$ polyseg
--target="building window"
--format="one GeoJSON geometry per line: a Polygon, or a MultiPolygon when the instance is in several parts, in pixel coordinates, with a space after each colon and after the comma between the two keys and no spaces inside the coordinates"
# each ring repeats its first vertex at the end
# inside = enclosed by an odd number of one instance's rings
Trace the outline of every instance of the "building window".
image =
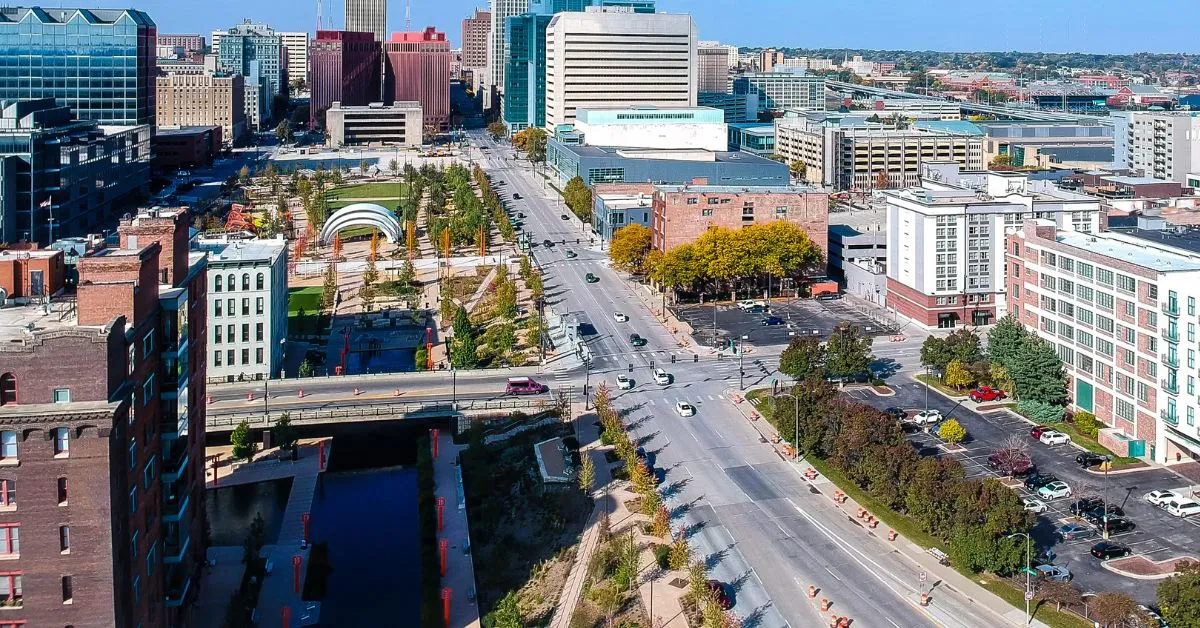
{"type": "Polygon", "coordinates": [[[16,507],[16,482],[12,479],[4,479],[0,481],[0,507],[12,509],[16,507]]]}
{"type": "Polygon", "coordinates": [[[1151,299],[1158,300],[1158,290],[1157,285],[1153,284],[1148,284],[1148,297],[1151,299]]]}
{"type": "Polygon", "coordinates": [[[222,307],[223,303],[221,299],[215,299],[214,302],[214,316],[218,317],[222,316],[222,307]]]}
{"type": "Polygon", "coordinates": [[[55,457],[65,457],[69,455],[69,448],[70,444],[69,433],[69,428],[54,428],[52,433],[54,442],[54,453],[55,457]]]}
{"type": "Polygon", "coordinates": [[[264,349],[260,347],[255,349],[256,354],[255,358],[256,360],[256,364],[263,364],[264,360],[264,349]]]}
{"type": "Polygon", "coordinates": [[[706,209],[702,209],[702,217],[711,217],[713,214],[713,210],[709,208],[704,208],[706,209]]]}
{"type": "Polygon", "coordinates": [[[17,381],[15,377],[12,373],[6,373],[0,376],[0,405],[17,404],[17,381]]]}
{"type": "Polygon", "coordinates": [[[1195,315],[1196,311],[1196,301],[1195,297],[1189,296],[1187,300],[1187,315],[1191,316],[1195,315]]]}
{"type": "Polygon", "coordinates": [[[698,199],[695,197],[688,197],[686,200],[686,204],[690,205],[694,205],[698,204],[698,199]]]}
{"type": "Polygon", "coordinates": [[[242,276],[242,282],[241,289],[244,291],[250,291],[250,277],[249,273],[244,273],[242,276]]]}
{"type": "Polygon", "coordinates": [[[247,317],[250,313],[250,302],[249,298],[242,298],[242,315],[247,317]]]}
{"type": "Polygon", "coordinates": [[[61,576],[62,600],[63,604],[71,604],[73,601],[73,595],[72,576],[61,576]]]}
{"type": "MultiPolygon", "coordinates": [[[[226,333],[229,343],[233,343],[236,342],[236,326],[233,324],[229,324],[226,329],[226,333]]],[[[233,313],[231,310],[231,316],[233,313]]]]}
{"type": "Polygon", "coordinates": [[[235,350],[231,349],[226,352],[227,361],[227,365],[232,366],[236,365],[235,358],[235,350]]]}
{"type": "Polygon", "coordinates": [[[144,488],[149,490],[152,484],[156,474],[156,458],[151,458],[147,463],[143,471],[144,488]]]}
{"type": "Polygon", "coordinates": [[[263,290],[265,283],[265,277],[263,272],[258,272],[256,278],[256,290],[263,290]]]}
{"type": "Polygon", "coordinates": [[[152,328],[143,338],[142,351],[143,360],[148,359],[150,355],[152,355],[154,348],[154,332],[152,328]]]}
{"type": "Polygon", "coordinates": [[[249,323],[243,323],[241,331],[242,331],[241,338],[242,342],[250,342],[250,332],[249,323]]]}
{"type": "Polygon", "coordinates": [[[221,325],[216,325],[214,328],[214,344],[221,344],[223,336],[222,332],[223,330],[221,325]]]}
{"type": "Polygon", "coordinates": [[[1115,412],[1119,418],[1129,421],[1133,421],[1134,412],[1134,408],[1132,404],[1122,399],[1115,399],[1115,412]]]}
{"type": "Polygon", "coordinates": [[[250,363],[249,358],[249,349],[247,348],[242,350],[241,358],[242,360],[241,364],[245,365],[250,363]]]}
{"type": "Polygon", "coordinates": [[[214,351],[213,360],[214,366],[222,366],[222,352],[219,350],[214,351]]]}
{"type": "Polygon", "coordinates": [[[236,315],[236,299],[227,299],[226,304],[226,308],[228,315],[232,317],[236,315]]]}
{"type": "Polygon", "coordinates": [[[264,313],[265,305],[263,296],[256,298],[255,311],[256,315],[261,315],[264,313]]]}
{"type": "Polygon", "coordinates": [[[23,595],[22,592],[22,572],[4,572],[0,574],[0,598],[7,599],[7,606],[12,607],[21,607],[23,595]]]}
{"type": "Polygon", "coordinates": [[[147,552],[146,559],[146,573],[148,577],[152,577],[155,570],[155,566],[157,561],[157,547],[156,543],[151,545],[151,546],[147,552]]]}
{"type": "Polygon", "coordinates": [[[140,603],[141,592],[140,575],[134,578],[132,590],[133,590],[133,599],[135,605],[140,603]]]}
{"type": "Polygon", "coordinates": [[[65,477],[59,477],[56,482],[57,492],[57,502],[60,506],[68,504],[68,479],[65,477]]]}
{"type": "Polygon", "coordinates": [[[130,490],[129,496],[130,508],[131,514],[136,514],[138,507],[137,490],[136,486],[130,490]]]}
{"type": "Polygon", "coordinates": [[[140,530],[134,530],[131,536],[130,545],[130,552],[131,558],[136,560],[139,556],[139,546],[140,530]]]}
{"type": "Polygon", "coordinates": [[[20,554],[19,529],[16,524],[5,524],[0,526],[0,555],[9,558],[17,558],[20,554]]]}
{"type": "Polygon", "coordinates": [[[137,445],[136,438],[131,438],[128,451],[129,455],[129,467],[131,470],[136,468],[137,464],[137,445]]]}
{"type": "Polygon", "coordinates": [[[154,398],[154,375],[152,372],[147,378],[142,388],[142,406],[148,406],[154,398]]]}
{"type": "Polygon", "coordinates": [[[1101,268],[1096,268],[1096,281],[1104,285],[1112,286],[1114,282],[1114,275],[1112,271],[1101,268]]]}
{"type": "Polygon", "coordinates": [[[256,341],[264,341],[264,327],[263,323],[256,323],[256,341]]]}
{"type": "Polygon", "coordinates": [[[223,284],[223,278],[220,274],[215,275],[214,292],[221,292],[223,284]]]}
{"type": "Polygon", "coordinates": [[[14,431],[0,431],[0,462],[15,463],[18,459],[17,433],[14,431]]]}
{"type": "Polygon", "coordinates": [[[70,388],[58,388],[53,390],[52,395],[52,399],[53,403],[60,404],[70,403],[71,399],[70,388]]]}
{"type": "Polygon", "coordinates": [[[228,287],[228,291],[232,292],[235,291],[236,285],[236,280],[235,275],[229,273],[227,280],[228,287]]]}
{"type": "Polygon", "coordinates": [[[1117,274],[1117,288],[1122,291],[1129,293],[1136,293],[1136,281],[1134,278],[1121,274],[1117,274]]]}
{"type": "Polygon", "coordinates": [[[788,212],[788,206],[779,206],[775,208],[775,215],[777,219],[786,219],[788,212]]]}
{"type": "Polygon", "coordinates": [[[65,525],[59,527],[60,547],[60,553],[70,553],[70,527],[65,525]]]}

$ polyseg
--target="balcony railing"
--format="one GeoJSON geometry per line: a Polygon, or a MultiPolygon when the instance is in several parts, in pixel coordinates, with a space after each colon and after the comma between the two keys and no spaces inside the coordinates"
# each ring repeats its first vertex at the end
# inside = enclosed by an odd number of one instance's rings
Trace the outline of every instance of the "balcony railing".
{"type": "Polygon", "coordinates": [[[172,536],[169,535],[164,537],[164,554],[163,559],[165,563],[170,564],[180,563],[186,552],[190,543],[190,536],[186,535],[186,530],[183,526],[179,526],[180,533],[185,535],[181,540],[178,535],[172,536]]]}
{"type": "Polygon", "coordinates": [[[1178,368],[1179,364],[1178,359],[1178,354],[1173,355],[1169,353],[1163,353],[1160,357],[1162,363],[1173,368],[1178,368]]]}
{"type": "Polygon", "coordinates": [[[1172,342],[1179,342],[1178,329],[1172,329],[1168,326],[1163,326],[1161,330],[1161,335],[1163,339],[1172,342]]]}
{"type": "Polygon", "coordinates": [[[166,584],[166,606],[171,608],[182,606],[187,596],[191,583],[191,577],[189,571],[180,566],[176,566],[171,569],[166,584]]]}
{"type": "Polygon", "coordinates": [[[1173,394],[1178,394],[1178,385],[1177,381],[1173,381],[1169,379],[1160,379],[1160,385],[1161,389],[1168,393],[1173,394]]]}
{"type": "Polygon", "coordinates": [[[166,497],[162,513],[163,520],[169,522],[179,522],[183,514],[187,510],[190,495],[186,494],[180,496],[178,495],[166,497]]]}
{"type": "Polygon", "coordinates": [[[1178,415],[1167,410],[1161,410],[1160,413],[1160,417],[1166,422],[1172,425],[1178,425],[1178,415]]]}
{"type": "Polygon", "coordinates": [[[1169,316],[1175,317],[1179,316],[1178,301],[1172,301],[1168,299],[1162,302],[1161,307],[1161,312],[1169,316]]]}
{"type": "MultiPolygon", "coordinates": [[[[187,449],[182,445],[174,447],[172,451],[168,452],[171,456],[168,458],[164,458],[162,462],[163,482],[167,484],[173,483],[179,479],[182,473],[186,470],[189,460],[189,455],[187,449]]],[[[174,443],[186,443],[186,441],[170,441],[174,443]]]]}

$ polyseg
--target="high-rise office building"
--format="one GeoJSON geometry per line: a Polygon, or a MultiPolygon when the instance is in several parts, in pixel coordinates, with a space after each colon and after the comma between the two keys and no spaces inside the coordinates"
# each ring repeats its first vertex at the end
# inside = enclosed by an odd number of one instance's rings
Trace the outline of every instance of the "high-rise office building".
{"type": "Polygon", "coordinates": [[[423,111],[425,128],[434,132],[445,129],[449,122],[449,82],[451,70],[451,59],[450,44],[444,33],[438,32],[431,26],[421,32],[393,33],[391,39],[384,44],[386,66],[385,85],[385,102],[419,102],[423,111]]]}
{"type": "Polygon", "coordinates": [[[498,96],[504,91],[507,54],[506,22],[508,18],[526,13],[529,7],[529,0],[491,0],[491,20],[488,47],[487,75],[483,85],[489,88],[490,94],[484,98],[484,107],[490,109],[499,106],[498,96]]]}
{"type": "Polygon", "coordinates": [[[556,125],[572,123],[578,108],[648,105],[667,108],[694,107],[697,101],[696,50],[697,30],[689,14],[636,13],[631,7],[590,7],[584,12],[556,13],[546,28],[546,128],[553,129],[556,125]]]}
{"type": "Polygon", "coordinates": [[[160,75],[157,80],[157,117],[159,127],[220,126],[222,138],[229,143],[235,143],[248,131],[245,108],[245,83],[242,75],[223,73],[175,74],[160,75]]]}
{"type": "Polygon", "coordinates": [[[68,107],[50,98],[34,100],[0,101],[0,241],[15,242],[22,240],[47,243],[58,237],[87,235],[109,227],[124,203],[147,190],[149,182],[151,126],[100,127],[95,120],[77,120],[68,107]]]}
{"type": "Polygon", "coordinates": [[[697,48],[698,72],[698,91],[703,92],[725,92],[730,91],[729,68],[729,53],[725,48],[717,47],[706,47],[702,46],[697,48]]]}
{"type": "Polygon", "coordinates": [[[491,18],[490,12],[476,8],[473,16],[462,20],[461,61],[462,67],[477,72],[487,68],[488,36],[490,32],[491,18]]]}
{"type": "Polygon", "coordinates": [[[807,75],[801,70],[788,71],[756,72],[742,74],[733,80],[733,93],[738,94],[757,94],[759,111],[780,111],[788,109],[824,110],[826,77],[819,75],[807,75]]]}
{"type": "MultiPolygon", "coordinates": [[[[245,101],[248,119],[251,126],[258,131],[272,117],[271,112],[275,97],[287,95],[288,78],[287,55],[281,35],[265,24],[253,24],[248,20],[220,34],[218,63],[224,70],[245,76],[245,101]]],[[[214,41],[218,40],[218,34],[214,32],[214,41]]]]}
{"type": "Polygon", "coordinates": [[[206,551],[204,464],[205,406],[205,256],[188,252],[187,235],[190,221],[185,211],[142,215],[120,222],[120,247],[93,249],[78,259],[76,288],[67,287],[63,250],[39,250],[1,256],[14,292],[29,300],[0,310],[0,332],[6,343],[0,355],[0,402],[6,419],[0,433],[0,533],[6,541],[0,593],[5,599],[4,624],[37,626],[137,626],[163,628],[187,625],[206,551]]]}
{"type": "Polygon", "coordinates": [[[20,8],[1,7],[0,12],[0,99],[29,99],[52,98],[71,108],[77,118],[113,125],[154,124],[156,25],[146,13],[134,10],[107,9],[20,8]]]}
{"type": "Polygon", "coordinates": [[[309,63],[310,37],[308,32],[278,32],[287,56],[287,72],[289,81],[293,82],[297,79],[303,79],[307,82],[309,63]]]}
{"type": "Polygon", "coordinates": [[[1192,111],[1151,111],[1139,112],[1113,112],[1115,157],[1117,167],[1130,169],[1143,175],[1187,184],[1188,174],[1200,171],[1200,113],[1192,111]]]}
{"type": "Polygon", "coordinates": [[[654,13],[655,0],[536,0],[530,4],[528,13],[510,17],[505,22],[508,49],[505,67],[504,98],[501,103],[502,118],[512,131],[545,124],[545,93],[546,31],[553,14],[569,11],[580,12],[591,6],[618,6],[631,7],[636,13],[654,13]]]}
{"type": "Polygon", "coordinates": [[[183,54],[182,58],[193,61],[197,61],[201,59],[205,53],[206,46],[204,36],[197,34],[158,34],[156,38],[158,48],[165,46],[181,50],[183,54]]]}
{"type": "Polygon", "coordinates": [[[785,57],[783,53],[779,52],[772,48],[768,48],[760,52],[759,57],[759,68],[761,72],[771,72],[777,64],[781,64],[785,61],[785,57]]]}
{"type": "Polygon", "coordinates": [[[371,32],[377,42],[384,42],[387,27],[387,0],[345,0],[345,11],[344,30],[348,32],[371,32]]]}
{"type": "Polygon", "coordinates": [[[371,33],[356,33],[340,31],[318,31],[316,38],[311,42],[309,84],[311,90],[309,128],[324,126],[326,110],[335,102],[340,102],[348,106],[362,106],[379,100],[381,87],[381,53],[379,45],[371,33]]]}

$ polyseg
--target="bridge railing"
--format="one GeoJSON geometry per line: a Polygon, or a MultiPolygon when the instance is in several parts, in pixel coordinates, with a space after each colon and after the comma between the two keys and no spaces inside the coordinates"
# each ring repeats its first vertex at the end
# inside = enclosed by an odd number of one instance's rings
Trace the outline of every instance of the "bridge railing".
{"type": "Polygon", "coordinates": [[[412,414],[432,415],[441,414],[448,416],[464,412],[515,410],[543,410],[553,408],[555,403],[552,399],[533,399],[520,399],[447,401],[423,403],[414,402],[290,410],[282,410],[266,415],[256,412],[212,416],[206,417],[206,427],[210,429],[233,428],[245,420],[251,427],[269,427],[273,421],[286,412],[293,424],[333,422],[388,418],[400,418],[412,414]]]}

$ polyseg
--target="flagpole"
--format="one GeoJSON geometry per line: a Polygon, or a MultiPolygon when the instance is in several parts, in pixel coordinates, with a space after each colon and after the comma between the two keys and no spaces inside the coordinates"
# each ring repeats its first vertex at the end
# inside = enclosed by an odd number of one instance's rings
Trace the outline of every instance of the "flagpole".
{"type": "Polygon", "coordinates": [[[53,234],[54,221],[53,214],[53,198],[51,193],[48,199],[48,211],[49,217],[48,221],[49,241],[45,244],[48,246],[54,241],[53,234]]]}

